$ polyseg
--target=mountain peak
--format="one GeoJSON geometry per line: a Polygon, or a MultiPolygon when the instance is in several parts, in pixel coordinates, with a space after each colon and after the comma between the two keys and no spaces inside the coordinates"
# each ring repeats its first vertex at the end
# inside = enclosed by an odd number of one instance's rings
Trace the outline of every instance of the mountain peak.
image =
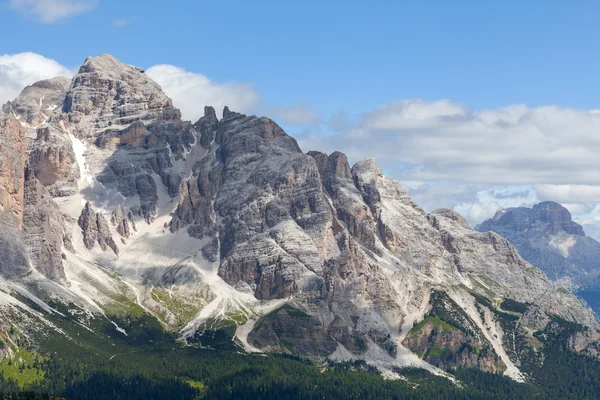
{"type": "Polygon", "coordinates": [[[582,226],[573,221],[571,214],[567,209],[558,203],[550,201],[546,201],[538,204],[533,207],[533,210],[538,213],[540,219],[545,222],[552,225],[555,232],[557,232],[561,230],[573,235],[585,236],[582,226]]]}
{"type": "Polygon", "coordinates": [[[93,72],[102,73],[106,73],[110,74],[118,71],[131,70],[135,70],[142,73],[142,69],[123,63],[113,56],[105,53],[99,56],[93,56],[87,57],[83,64],[79,69],[79,73],[89,73],[93,72]]]}
{"type": "Polygon", "coordinates": [[[558,234],[562,232],[579,236],[586,236],[582,226],[572,220],[571,213],[563,206],[558,203],[550,201],[547,201],[536,204],[532,208],[522,207],[518,207],[502,209],[498,210],[493,218],[487,220],[478,225],[476,229],[482,231],[493,230],[501,234],[503,234],[496,230],[503,226],[512,230],[523,230],[535,225],[536,229],[543,231],[547,234],[558,234]]]}
{"type": "MultiPolygon", "coordinates": [[[[73,80],[64,104],[64,112],[69,113],[70,122],[80,124],[84,121],[89,121],[96,132],[108,129],[119,130],[126,128],[133,122],[137,120],[149,121],[154,120],[181,120],[181,113],[174,108],[171,100],[162,90],[160,86],[146,75],[142,69],[121,62],[111,55],[105,54],[97,57],[88,57],[73,80]]],[[[91,134],[83,132],[86,136],[91,134]]]]}

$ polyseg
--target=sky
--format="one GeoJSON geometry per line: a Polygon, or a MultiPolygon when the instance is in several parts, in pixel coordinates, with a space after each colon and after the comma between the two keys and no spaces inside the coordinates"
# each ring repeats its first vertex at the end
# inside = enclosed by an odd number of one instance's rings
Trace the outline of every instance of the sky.
{"type": "Polygon", "coordinates": [[[384,173],[399,180],[418,204],[429,210],[440,207],[456,208],[473,226],[503,207],[529,206],[548,199],[565,205],[591,236],[600,237],[600,55],[596,41],[600,34],[600,1],[491,2],[471,1],[312,1],[230,0],[226,2],[135,0],[0,0],[0,104],[15,97],[24,86],[51,76],[74,74],[87,56],[109,53],[126,63],[143,67],[163,88],[188,120],[199,118],[205,104],[271,117],[297,139],[303,150],[344,151],[352,162],[373,156],[384,173]]]}

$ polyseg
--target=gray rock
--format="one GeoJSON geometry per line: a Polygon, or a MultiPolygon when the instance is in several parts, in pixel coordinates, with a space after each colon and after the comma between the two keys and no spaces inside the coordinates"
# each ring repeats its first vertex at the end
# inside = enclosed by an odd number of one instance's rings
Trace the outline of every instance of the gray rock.
{"type": "Polygon", "coordinates": [[[71,235],[65,218],[45,186],[40,183],[32,170],[28,169],[26,173],[25,192],[25,206],[23,222],[23,237],[26,244],[28,257],[33,267],[50,279],[57,281],[65,279],[63,260],[64,249],[73,252],[71,235]]]}
{"type": "Polygon", "coordinates": [[[59,197],[70,196],[77,192],[77,182],[80,176],[79,168],[76,161],[72,143],[69,137],[54,127],[49,125],[45,125],[37,129],[37,136],[33,144],[33,148],[29,155],[29,167],[41,183],[48,188],[49,192],[55,197],[59,197]]]}
{"type": "Polygon", "coordinates": [[[88,249],[93,249],[97,242],[102,250],[105,251],[110,247],[117,256],[119,253],[119,249],[114,240],[108,223],[104,216],[100,213],[96,213],[91,206],[90,202],[86,202],[84,207],[78,220],[78,225],[81,227],[83,236],[83,242],[88,249]]]}
{"type": "Polygon", "coordinates": [[[96,214],[88,200],[85,205],[78,220],[78,224],[82,231],[83,237],[83,241],[85,245],[88,249],[92,249],[95,245],[98,239],[98,235],[97,220],[96,214]]]}
{"type": "Polygon", "coordinates": [[[536,205],[531,209],[523,207],[499,210],[493,218],[485,221],[475,228],[480,231],[493,231],[507,238],[518,250],[520,255],[529,262],[543,270],[550,279],[557,281],[566,280],[577,288],[585,288],[600,289],[600,243],[590,237],[586,237],[582,227],[571,219],[569,211],[557,203],[549,202],[544,202],[536,205]]]}
{"type": "Polygon", "coordinates": [[[113,211],[111,215],[111,223],[115,226],[115,230],[124,238],[129,238],[131,234],[128,219],[124,216],[124,211],[121,205],[118,205],[113,211]]]}
{"type": "Polygon", "coordinates": [[[71,79],[66,77],[58,77],[53,79],[43,80],[26,87],[17,98],[1,107],[6,114],[13,114],[19,117],[21,121],[31,126],[36,127],[46,122],[55,109],[60,109],[62,105],[71,82],[71,79]]]}

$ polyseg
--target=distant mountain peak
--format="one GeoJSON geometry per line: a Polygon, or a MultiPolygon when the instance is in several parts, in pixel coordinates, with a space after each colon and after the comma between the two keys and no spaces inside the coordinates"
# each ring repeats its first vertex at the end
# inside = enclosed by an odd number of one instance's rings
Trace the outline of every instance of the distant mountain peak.
{"type": "Polygon", "coordinates": [[[558,203],[550,201],[546,201],[536,204],[532,208],[524,207],[520,207],[500,209],[496,212],[493,218],[485,221],[478,225],[476,229],[481,231],[494,230],[489,227],[501,225],[507,226],[509,225],[513,226],[513,230],[528,229],[533,225],[546,234],[557,234],[561,232],[581,236],[586,236],[582,226],[572,220],[571,213],[563,206],[558,203]]]}
{"type": "Polygon", "coordinates": [[[572,220],[571,213],[563,206],[558,203],[550,201],[546,201],[535,205],[531,208],[523,207],[510,208],[499,210],[494,217],[483,222],[474,229],[481,231],[493,231],[508,239],[525,259],[545,272],[549,278],[555,281],[566,281],[576,289],[593,290],[600,287],[600,243],[594,239],[586,236],[582,226],[572,220]]]}

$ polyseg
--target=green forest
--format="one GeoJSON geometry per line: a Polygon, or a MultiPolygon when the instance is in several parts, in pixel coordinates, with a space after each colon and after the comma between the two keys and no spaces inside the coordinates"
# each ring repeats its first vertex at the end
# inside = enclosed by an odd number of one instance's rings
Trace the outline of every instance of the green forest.
{"type": "MultiPolygon", "coordinates": [[[[295,399],[503,399],[600,399],[600,360],[575,353],[567,348],[568,338],[584,327],[555,318],[546,330],[535,335],[543,346],[538,354],[520,368],[528,374],[527,383],[517,383],[500,374],[488,373],[475,369],[449,369],[455,380],[433,375],[421,369],[395,369],[402,379],[385,380],[377,369],[361,361],[339,363],[323,360],[310,360],[285,354],[245,354],[233,341],[228,328],[198,334],[191,345],[184,345],[172,335],[165,332],[156,319],[144,314],[136,318],[124,317],[117,322],[128,331],[127,337],[117,332],[112,324],[98,319],[88,327],[73,323],[72,319],[56,314],[48,318],[67,335],[38,335],[36,347],[12,329],[3,333],[0,350],[9,344],[16,347],[12,357],[5,357],[0,364],[0,391],[2,398],[13,399],[295,399]]],[[[516,308],[510,304],[502,304],[505,309],[516,308]]],[[[507,330],[514,321],[506,320],[507,330]]]]}
{"type": "Polygon", "coordinates": [[[91,351],[76,351],[36,358],[33,365],[17,366],[23,370],[36,368],[44,372],[41,380],[24,384],[4,375],[0,380],[0,391],[6,399],[44,399],[57,398],[80,399],[327,399],[331,398],[364,399],[600,399],[599,361],[578,355],[558,344],[558,337],[555,342],[549,341],[545,363],[531,375],[531,382],[519,384],[501,375],[486,373],[473,369],[449,370],[459,380],[456,384],[445,378],[432,375],[423,370],[401,369],[397,370],[406,380],[384,380],[376,369],[358,361],[351,363],[319,363],[287,355],[247,355],[233,349],[215,350],[181,346],[173,340],[164,339],[160,342],[136,347],[123,343],[114,357],[102,360],[91,351]]]}

